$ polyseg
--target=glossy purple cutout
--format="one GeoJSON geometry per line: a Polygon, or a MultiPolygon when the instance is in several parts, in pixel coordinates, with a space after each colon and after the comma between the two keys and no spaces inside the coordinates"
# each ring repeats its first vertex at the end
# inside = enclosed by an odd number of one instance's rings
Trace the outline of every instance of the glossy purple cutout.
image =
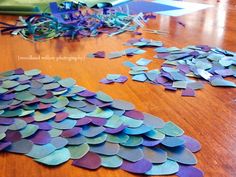
{"type": "Polygon", "coordinates": [[[51,141],[51,137],[49,133],[46,131],[41,130],[43,131],[39,131],[29,139],[35,144],[42,145],[49,143],[51,141]]]}
{"type": "Polygon", "coordinates": [[[64,121],[63,120],[67,118],[69,114],[65,112],[59,112],[58,114],[57,112],[54,120],[56,122],[64,121]]]}
{"type": "Polygon", "coordinates": [[[193,51],[189,53],[191,56],[196,57],[200,55],[200,53],[196,51],[193,51]]]}
{"type": "Polygon", "coordinates": [[[49,104],[39,103],[38,106],[39,111],[40,110],[47,109],[51,107],[51,104],[49,104]]]}
{"type": "Polygon", "coordinates": [[[0,151],[1,151],[8,147],[13,143],[9,142],[0,142],[0,151]]]}
{"type": "Polygon", "coordinates": [[[82,119],[77,120],[76,126],[81,126],[89,124],[91,121],[92,123],[92,119],[88,117],[83,117],[85,118],[80,118],[82,119]]]}
{"type": "Polygon", "coordinates": [[[47,99],[52,98],[54,96],[52,92],[51,91],[47,91],[47,92],[48,93],[41,98],[47,99]]]}
{"type": "Polygon", "coordinates": [[[84,90],[84,91],[77,93],[76,94],[83,97],[91,97],[96,95],[97,94],[88,90],[84,90]]]}
{"type": "Polygon", "coordinates": [[[119,78],[114,81],[118,83],[123,83],[127,81],[128,79],[128,77],[124,76],[120,76],[119,78]]]}
{"type": "Polygon", "coordinates": [[[120,168],[124,170],[132,173],[143,174],[150,170],[152,167],[152,163],[144,159],[142,159],[136,162],[131,162],[124,160],[123,161],[123,162],[120,168]]]}
{"type": "Polygon", "coordinates": [[[115,134],[120,132],[124,130],[127,126],[126,126],[122,124],[123,125],[121,125],[117,128],[106,128],[105,131],[106,133],[115,134]]]}
{"type": "Polygon", "coordinates": [[[15,98],[15,94],[13,93],[9,93],[11,94],[5,94],[1,96],[1,100],[2,100],[6,101],[11,100],[15,98]]]}
{"type": "Polygon", "coordinates": [[[212,48],[207,45],[198,45],[195,47],[198,47],[202,49],[202,51],[207,52],[209,52],[211,49],[212,48]]]}
{"type": "Polygon", "coordinates": [[[165,85],[165,90],[172,91],[177,91],[177,88],[167,85],[166,87],[165,85]]]}
{"type": "Polygon", "coordinates": [[[103,51],[98,51],[94,53],[93,54],[95,58],[105,58],[105,52],[103,51]]]}
{"type": "Polygon", "coordinates": [[[166,72],[162,72],[161,75],[166,78],[170,80],[173,80],[172,76],[168,73],[166,72]]]}
{"type": "Polygon", "coordinates": [[[103,79],[102,80],[101,78],[100,83],[107,84],[115,83],[111,80],[109,80],[105,78],[103,79]]]}
{"type": "Polygon", "coordinates": [[[142,112],[135,110],[129,110],[131,111],[127,111],[123,114],[126,116],[134,119],[140,120],[143,120],[144,118],[144,116],[142,112]]]}
{"type": "Polygon", "coordinates": [[[55,89],[53,89],[54,92],[58,92],[66,90],[68,88],[60,87],[62,86],[59,87],[55,89]]]}
{"type": "Polygon", "coordinates": [[[39,126],[39,128],[40,130],[44,130],[48,131],[52,129],[52,126],[47,122],[36,122],[32,124],[39,126]]]}
{"type": "Polygon", "coordinates": [[[103,118],[90,117],[91,121],[92,119],[92,124],[99,126],[102,126],[106,124],[107,122],[107,120],[103,118]]]}
{"type": "Polygon", "coordinates": [[[185,135],[184,135],[180,137],[181,139],[185,140],[185,147],[189,149],[190,151],[194,153],[199,151],[201,148],[201,144],[195,139],[189,136],[185,135]]]}
{"type": "Polygon", "coordinates": [[[195,93],[194,89],[189,88],[185,88],[187,89],[182,90],[182,94],[180,95],[187,97],[194,97],[195,95],[195,93]]]}
{"type": "Polygon", "coordinates": [[[16,75],[19,75],[24,74],[24,70],[22,68],[18,68],[14,71],[16,75]]]}
{"type": "Polygon", "coordinates": [[[95,153],[91,152],[88,152],[87,154],[80,159],[76,160],[75,159],[72,163],[72,165],[85,168],[89,169],[94,170],[100,167],[101,163],[101,159],[100,156],[95,153]]]}
{"type": "Polygon", "coordinates": [[[14,123],[15,121],[15,119],[13,118],[4,118],[0,117],[0,125],[10,125],[14,123]]]}
{"type": "Polygon", "coordinates": [[[100,107],[105,104],[107,103],[102,102],[102,101],[95,98],[89,98],[85,100],[91,104],[93,104],[99,107],[100,107]]]}
{"type": "Polygon", "coordinates": [[[30,123],[34,122],[34,117],[30,116],[27,116],[20,118],[25,121],[27,124],[30,123]]]}
{"type": "Polygon", "coordinates": [[[73,128],[68,130],[64,130],[61,135],[61,136],[65,138],[69,138],[75,136],[81,132],[82,130],[83,129],[79,127],[75,127],[73,128]]]}
{"type": "Polygon", "coordinates": [[[143,141],[142,145],[145,146],[149,147],[153,147],[160,144],[162,141],[163,140],[153,140],[149,139],[151,140],[145,139],[143,139],[143,141]]]}
{"type": "Polygon", "coordinates": [[[178,69],[186,74],[190,72],[190,69],[188,65],[183,64],[179,64],[177,67],[178,69]]]}
{"type": "Polygon", "coordinates": [[[167,82],[168,82],[168,78],[167,80],[166,78],[161,76],[157,76],[156,81],[158,83],[163,84],[167,82]]]}
{"type": "Polygon", "coordinates": [[[4,139],[5,141],[14,142],[19,141],[21,139],[22,135],[19,133],[21,132],[8,130],[5,132],[6,136],[4,139]]]}
{"type": "Polygon", "coordinates": [[[193,166],[188,166],[180,165],[179,171],[175,174],[179,177],[203,177],[204,175],[204,173],[199,169],[193,166]]]}

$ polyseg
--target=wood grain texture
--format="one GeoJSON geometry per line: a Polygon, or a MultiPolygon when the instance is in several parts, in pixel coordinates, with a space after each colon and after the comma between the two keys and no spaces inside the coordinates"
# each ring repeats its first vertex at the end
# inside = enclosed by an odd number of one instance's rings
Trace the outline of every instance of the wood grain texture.
{"type": "MultiPolygon", "coordinates": [[[[43,73],[51,75],[58,75],[64,78],[69,77],[75,78],[78,84],[94,91],[101,90],[109,94],[114,98],[127,100],[135,104],[138,110],[150,113],[160,117],[166,121],[171,120],[183,128],[186,134],[194,137],[200,141],[202,145],[202,150],[196,155],[199,162],[197,166],[204,171],[206,177],[236,177],[236,119],[236,89],[220,88],[216,88],[206,84],[204,89],[197,92],[197,98],[191,98],[181,97],[179,92],[175,93],[166,91],[161,87],[146,83],[140,83],[132,81],[130,76],[128,82],[122,85],[118,84],[108,85],[99,84],[99,80],[103,78],[109,73],[118,73],[129,76],[128,69],[122,65],[123,61],[129,60],[133,62],[142,57],[151,58],[156,54],[149,48],[145,54],[128,58],[124,57],[112,60],[106,59],[87,59],[85,56],[90,52],[95,52],[101,49],[107,52],[118,51],[126,48],[122,44],[133,36],[129,33],[120,35],[111,38],[104,35],[97,38],[88,38],[77,41],[70,41],[61,38],[44,42],[32,43],[24,40],[19,37],[4,35],[0,37],[0,71],[5,71],[21,67],[27,70],[35,68],[41,69],[43,73]],[[36,60],[26,60],[22,57],[31,57],[36,60]],[[59,56],[63,57],[59,60],[59,56]]],[[[163,41],[168,47],[173,46],[182,47],[192,44],[207,44],[231,50],[236,51],[236,2],[233,0],[221,0],[219,4],[214,0],[210,0],[202,1],[192,0],[192,2],[208,2],[215,5],[214,7],[188,15],[176,18],[164,16],[158,16],[156,20],[152,20],[147,24],[147,28],[166,30],[171,33],[167,36],[160,36],[151,34],[143,33],[143,37],[163,41]],[[178,24],[178,21],[185,23],[185,27],[178,24]]],[[[22,155],[18,155],[7,153],[0,153],[0,177],[79,177],[117,177],[124,176],[129,177],[138,176],[119,170],[112,170],[101,168],[96,171],[89,171],[71,166],[71,161],[58,167],[50,168],[37,163],[31,159],[22,155]]],[[[154,59],[150,65],[150,69],[159,68],[162,61],[154,59]]],[[[8,16],[0,16],[0,21],[13,22],[16,17],[8,16]]]]}

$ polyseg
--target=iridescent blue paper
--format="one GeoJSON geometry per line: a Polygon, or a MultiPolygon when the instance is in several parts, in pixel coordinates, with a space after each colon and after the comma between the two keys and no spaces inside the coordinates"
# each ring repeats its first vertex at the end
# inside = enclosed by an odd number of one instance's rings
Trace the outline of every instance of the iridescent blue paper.
{"type": "MultiPolygon", "coordinates": [[[[1,105],[0,110],[0,151],[3,151],[22,154],[32,158],[37,162],[50,166],[56,166],[65,163],[70,159],[74,161],[71,163],[75,166],[93,170],[100,167],[115,168],[120,168],[126,171],[134,173],[150,175],[168,175],[178,172],[179,164],[194,165],[198,162],[193,152],[198,152],[201,146],[197,141],[190,137],[184,136],[184,131],[177,125],[172,122],[165,122],[160,118],[140,111],[135,109],[135,105],[127,101],[115,99],[101,91],[93,92],[76,85],[75,80],[68,78],[64,79],[42,75],[39,70],[32,70],[24,72],[21,68],[8,72],[2,73],[1,77],[5,81],[5,85],[0,85],[1,90],[0,97],[1,105]],[[18,80],[23,78],[31,83],[31,87],[26,87],[23,91],[20,89],[13,89],[22,85],[18,80]],[[32,96],[31,92],[32,86],[35,88],[40,88],[47,94],[36,94],[32,96]],[[25,105],[22,107],[16,105],[21,103],[25,105]],[[26,77],[25,73],[28,75],[34,77],[26,77]],[[10,89],[12,94],[8,97],[10,89]]],[[[121,75],[109,75],[109,79],[118,79],[121,75]]],[[[158,71],[154,70],[150,72],[158,75],[158,71]]],[[[138,67],[137,70],[146,68],[138,67]]],[[[182,169],[181,174],[185,172],[182,169]]]]}

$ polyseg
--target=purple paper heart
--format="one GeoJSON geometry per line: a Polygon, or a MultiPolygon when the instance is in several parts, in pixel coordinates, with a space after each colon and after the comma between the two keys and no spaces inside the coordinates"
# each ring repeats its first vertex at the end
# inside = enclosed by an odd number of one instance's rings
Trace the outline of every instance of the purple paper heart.
{"type": "Polygon", "coordinates": [[[133,119],[142,120],[144,119],[144,116],[142,112],[135,110],[129,110],[131,111],[126,111],[124,114],[125,116],[133,118],[133,119]]]}
{"type": "Polygon", "coordinates": [[[51,104],[47,104],[39,103],[37,107],[39,110],[47,109],[51,107],[51,104]]]}
{"type": "Polygon", "coordinates": [[[14,123],[15,121],[15,119],[13,118],[4,118],[0,117],[0,125],[10,125],[14,123]]]}
{"type": "Polygon", "coordinates": [[[84,118],[77,120],[76,126],[81,126],[89,124],[91,121],[92,123],[92,119],[88,117],[84,117],[84,118]]]}
{"type": "Polygon", "coordinates": [[[11,100],[15,98],[15,94],[13,93],[9,93],[11,94],[6,94],[2,95],[0,99],[6,101],[11,100]]]}
{"type": "Polygon", "coordinates": [[[163,84],[167,82],[168,82],[168,78],[167,80],[166,78],[161,76],[157,76],[156,81],[158,83],[163,84]]]}
{"type": "Polygon", "coordinates": [[[76,94],[83,97],[92,97],[96,95],[97,94],[88,90],[84,90],[84,91],[77,93],[76,94]]]}
{"type": "Polygon", "coordinates": [[[86,99],[87,103],[88,101],[89,103],[97,106],[100,107],[105,104],[105,103],[95,98],[90,98],[86,99]]]}
{"type": "Polygon", "coordinates": [[[111,80],[109,80],[105,78],[103,79],[102,80],[101,78],[100,83],[106,84],[110,84],[114,82],[111,80]]]}
{"type": "Polygon", "coordinates": [[[90,117],[90,119],[91,119],[93,124],[98,126],[102,126],[106,124],[107,123],[107,119],[102,118],[90,117]]]}
{"type": "Polygon", "coordinates": [[[183,90],[181,95],[187,97],[194,97],[195,96],[195,92],[194,89],[188,88],[187,88],[183,90]]]}
{"type": "Polygon", "coordinates": [[[203,177],[204,175],[204,174],[201,170],[197,168],[192,166],[188,166],[180,165],[179,171],[175,174],[179,177],[203,177]]]}
{"type": "Polygon", "coordinates": [[[89,169],[94,170],[100,167],[101,163],[101,159],[100,156],[95,153],[91,152],[88,152],[87,154],[80,159],[76,160],[75,159],[72,163],[72,165],[85,168],[89,169]]]}
{"type": "Polygon", "coordinates": [[[124,130],[127,126],[126,126],[122,124],[123,125],[121,125],[117,128],[106,128],[105,131],[106,133],[115,134],[120,132],[124,130]]]}
{"type": "Polygon", "coordinates": [[[163,141],[161,140],[153,140],[149,139],[151,140],[145,139],[144,138],[142,145],[145,146],[149,147],[153,147],[161,143],[163,141]]]}
{"type": "Polygon", "coordinates": [[[16,75],[19,75],[24,74],[24,70],[22,68],[18,68],[14,71],[16,75]]]}
{"type": "Polygon", "coordinates": [[[47,122],[36,122],[33,124],[38,126],[40,130],[46,130],[47,131],[52,129],[52,126],[47,122]]]}
{"type": "Polygon", "coordinates": [[[185,135],[184,135],[180,137],[182,138],[181,139],[185,140],[185,144],[184,144],[186,148],[188,148],[190,151],[194,153],[199,151],[201,148],[201,144],[195,139],[189,136],[185,135]]]}
{"type": "Polygon", "coordinates": [[[49,143],[51,141],[51,137],[49,133],[46,131],[39,131],[29,139],[35,144],[42,145],[49,143]]]}
{"type": "Polygon", "coordinates": [[[61,136],[65,138],[69,138],[75,136],[81,132],[82,128],[78,127],[74,127],[74,128],[68,130],[64,130],[61,135],[61,136]]]}
{"type": "Polygon", "coordinates": [[[26,123],[30,123],[34,122],[34,117],[32,116],[27,116],[20,118],[26,122],[26,123]]]}
{"type": "Polygon", "coordinates": [[[54,120],[56,122],[60,122],[67,118],[69,114],[65,112],[59,112],[58,114],[57,112],[54,120]]]}
{"type": "Polygon", "coordinates": [[[152,167],[152,163],[144,159],[142,159],[136,162],[131,162],[124,160],[123,161],[123,162],[120,168],[124,170],[132,173],[143,174],[150,170],[152,167]]]}
{"type": "Polygon", "coordinates": [[[44,99],[48,99],[53,97],[54,96],[52,92],[51,91],[47,91],[47,94],[42,97],[44,99]]]}
{"type": "Polygon", "coordinates": [[[6,132],[6,137],[4,139],[5,141],[14,142],[19,141],[21,139],[22,135],[19,133],[21,132],[8,130],[6,132]]]}
{"type": "Polygon", "coordinates": [[[127,81],[128,79],[128,77],[124,76],[120,76],[119,78],[114,81],[118,83],[123,83],[127,81]]]}

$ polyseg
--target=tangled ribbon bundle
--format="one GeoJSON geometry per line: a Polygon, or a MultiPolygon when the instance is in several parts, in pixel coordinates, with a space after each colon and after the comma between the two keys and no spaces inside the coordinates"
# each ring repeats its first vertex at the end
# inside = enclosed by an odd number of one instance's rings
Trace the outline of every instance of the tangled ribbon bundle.
{"type": "Polygon", "coordinates": [[[126,31],[135,31],[139,26],[143,28],[143,23],[146,22],[142,13],[137,15],[130,15],[111,8],[95,9],[91,9],[79,3],[78,4],[71,2],[65,2],[59,5],[55,2],[50,3],[50,7],[51,13],[45,13],[36,15],[32,15],[26,18],[20,17],[15,25],[8,24],[0,21],[1,27],[1,34],[10,33],[14,35],[19,35],[25,39],[33,41],[40,41],[47,40],[61,36],[65,37],[69,37],[73,39],[77,37],[81,37],[96,36],[102,33],[106,33],[111,36],[122,33],[126,31]]]}

